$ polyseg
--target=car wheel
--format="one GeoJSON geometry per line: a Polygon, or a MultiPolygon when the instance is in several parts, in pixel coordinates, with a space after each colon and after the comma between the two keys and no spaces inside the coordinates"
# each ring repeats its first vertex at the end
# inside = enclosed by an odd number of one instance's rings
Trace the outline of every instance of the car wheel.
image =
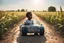
{"type": "Polygon", "coordinates": [[[44,29],[40,29],[40,35],[44,35],[44,29]]]}
{"type": "Polygon", "coordinates": [[[28,35],[27,34],[27,33],[22,32],[22,36],[28,35]]]}
{"type": "Polygon", "coordinates": [[[22,28],[22,36],[23,36],[27,35],[26,28],[22,28]]]}

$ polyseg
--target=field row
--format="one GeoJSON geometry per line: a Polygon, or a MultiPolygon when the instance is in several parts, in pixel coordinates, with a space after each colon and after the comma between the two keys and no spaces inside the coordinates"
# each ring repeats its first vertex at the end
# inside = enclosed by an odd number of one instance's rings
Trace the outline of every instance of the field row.
{"type": "Polygon", "coordinates": [[[42,18],[44,20],[48,23],[52,25],[57,28],[54,30],[59,31],[61,34],[64,34],[64,12],[34,12],[38,17],[42,18]],[[62,33],[61,32],[62,32],[62,33]]]}
{"type": "Polygon", "coordinates": [[[26,12],[0,12],[0,36],[6,32],[8,29],[9,31],[9,28],[13,26],[17,23],[25,18],[25,16],[26,12]]]}

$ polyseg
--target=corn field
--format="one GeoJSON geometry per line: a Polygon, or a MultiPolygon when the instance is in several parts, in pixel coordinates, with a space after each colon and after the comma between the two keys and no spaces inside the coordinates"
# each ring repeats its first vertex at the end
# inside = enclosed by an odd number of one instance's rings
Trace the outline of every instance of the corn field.
{"type": "Polygon", "coordinates": [[[9,28],[13,26],[17,23],[25,18],[25,13],[27,12],[2,12],[1,10],[0,15],[0,36],[4,34],[5,32],[9,30],[9,28]]]}
{"type": "Polygon", "coordinates": [[[34,12],[39,17],[44,20],[48,23],[52,25],[56,28],[55,30],[60,32],[61,34],[64,34],[64,12],[61,11],[60,12],[34,12]],[[62,33],[61,32],[62,32],[62,33]]]}

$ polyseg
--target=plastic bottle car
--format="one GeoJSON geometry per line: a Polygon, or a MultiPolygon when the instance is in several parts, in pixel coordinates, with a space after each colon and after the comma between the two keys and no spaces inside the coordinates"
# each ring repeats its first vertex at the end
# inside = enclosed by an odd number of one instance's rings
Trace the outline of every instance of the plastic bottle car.
{"type": "Polygon", "coordinates": [[[26,34],[28,33],[35,33],[33,34],[38,35],[39,32],[41,34],[39,35],[44,35],[44,26],[43,28],[42,23],[41,25],[39,21],[34,21],[34,23],[30,25],[31,24],[24,24],[20,25],[20,29],[21,31],[19,32],[22,32],[22,36],[28,35],[26,34]]]}

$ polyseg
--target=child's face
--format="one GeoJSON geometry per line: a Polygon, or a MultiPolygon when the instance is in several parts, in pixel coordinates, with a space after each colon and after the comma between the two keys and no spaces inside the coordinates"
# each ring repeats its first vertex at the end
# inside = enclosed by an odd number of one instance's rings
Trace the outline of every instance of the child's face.
{"type": "Polygon", "coordinates": [[[33,19],[32,18],[32,14],[29,14],[28,17],[29,20],[33,19]]]}

